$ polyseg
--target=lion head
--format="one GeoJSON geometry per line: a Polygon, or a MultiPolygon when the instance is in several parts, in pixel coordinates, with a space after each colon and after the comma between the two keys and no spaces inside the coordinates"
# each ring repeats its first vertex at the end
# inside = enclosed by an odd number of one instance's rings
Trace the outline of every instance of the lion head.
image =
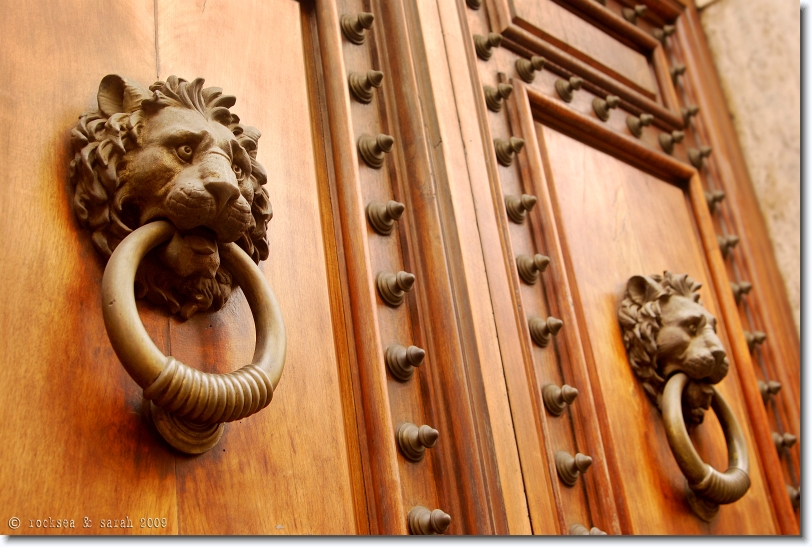
{"type": "Polygon", "coordinates": [[[618,312],[624,343],[632,369],[653,402],[660,408],[661,396],[667,379],[676,372],[684,372],[692,381],[686,391],[685,404],[688,416],[693,423],[701,423],[705,410],[709,407],[712,391],[708,385],[718,383],[726,376],[729,366],[725,351],[716,333],[716,319],[701,305],[699,291],[701,285],[687,275],[675,275],[667,270],[664,275],[634,276],[628,281],[625,295],[618,312]]]}
{"type": "Polygon", "coordinates": [[[136,275],[136,294],[187,318],[198,311],[221,309],[233,289],[232,274],[219,263],[218,244],[236,242],[256,263],[268,257],[267,225],[273,214],[267,192],[263,187],[268,177],[256,159],[259,130],[243,124],[229,109],[237,100],[215,87],[204,88],[201,77],[191,82],[172,76],[147,88],[114,74],[103,77],[98,92],[98,110],[83,114],[70,134],[76,157],[71,162],[70,176],[74,189],[73,208],[80,224],[91,231],[94,247],[107,259],[126,236],[144,224],[159,219],[170,221],[178,230],[170,241],[147,255],[136,275]]]}

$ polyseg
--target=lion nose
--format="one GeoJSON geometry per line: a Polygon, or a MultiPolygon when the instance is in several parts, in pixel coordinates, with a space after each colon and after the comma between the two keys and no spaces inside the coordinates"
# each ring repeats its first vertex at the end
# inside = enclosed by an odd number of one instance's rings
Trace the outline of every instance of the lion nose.
{"type": "Polygon", "coordinates": [[[204,186],[209,193],[214,197],[217,206],[218,214],[225,207],[237,199],[240,195],[240,190],[235,184],[220,180],[209,180],[204,182],[204,186]]]}
{"type": "Polygon", "coordinates": [[[714,349],[711,353],[714,358],[716,362],[716,363],[721,365],[724,361],[726,357],[726,353],[724,350],[720,349],[714,349]]]}

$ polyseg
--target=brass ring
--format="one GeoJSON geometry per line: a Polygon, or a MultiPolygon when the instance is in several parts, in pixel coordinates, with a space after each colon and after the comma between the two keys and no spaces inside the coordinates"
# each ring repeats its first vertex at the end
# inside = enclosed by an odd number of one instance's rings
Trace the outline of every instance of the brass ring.
{"type": "Polygon", "coordinates": [[[252,363],[228,374],[210,374],[193,369],[160,351],[150,338],[139,317],[135,302],[134,285],[136,271],[144,256],[151,250],[172,237],[176,228],[167,221],[155,221],[138,228],[119,244],[106,265],[102,283],[103,315],[106,329],[113,348],[128,373],[144,391],[144,397],[168,414],[175,427],[182,426],[183,446],[177,446],[160,427],[168,419],[163,413],[158,421],[153,409],[153,418],[162,434],[173,446],[187,452],[200,453],[214,445],[222,434],[222,423],[242,419],[255,413],[268,405],[283,371],[286,349],[285,327],[277,300],[259,268],[236,243],[219,244],[221,262],[227,265],[245,294],[256,325],[256,345],[252,363]],[[186,446],[189,436],[208,436],[203,446],[186,446]]]}
{"type": "Polygon", "coordinates": [[[749,458],[745,439],[741,429],[727,402],[715,388],[711,405],[723,429],[728,451],[728,468],[723,474],[701,460],[691,441],[683,418],[681,401],[683,391],[689,380],[685,373],[676,373],[667,381],[662,398],[662,411],[667,438],[673,454],[692,491],[702,500],[705,512],[714,513],[719,504],[728,504],[740,499],[750,487],[749,470],[749,458]]]}

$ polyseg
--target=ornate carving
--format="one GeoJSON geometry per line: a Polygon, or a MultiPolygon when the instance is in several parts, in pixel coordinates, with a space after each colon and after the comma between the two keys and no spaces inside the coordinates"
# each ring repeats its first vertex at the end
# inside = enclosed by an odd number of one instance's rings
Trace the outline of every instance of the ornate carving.
{"type": "Polygon", "coordinates": [[[228,110],[237,100],[216,87],[204,88],[202,77],[189,82],[174,75],[147,88],[115,74],[103,77],[98,90],[98,109],[83,114],[70,134],[75,154],[69,169],[74,188],[73,209],[80,224],[91,231],[93,245],[107,260],[122,240],[140,226],[158,219],[168,220],[177,230],[169,242],[147,255],[135,279],[136,294],[186,319],[198,311],[218,310],[225,304],[235,286],[232,273],[220,263],[220,247],[234,241],[257,263],[269,255],[266,227],[273,214],[267,191],[263,187],[267,179],[264,168],[256,161],[259,130],[244,124],[228,110]]]}

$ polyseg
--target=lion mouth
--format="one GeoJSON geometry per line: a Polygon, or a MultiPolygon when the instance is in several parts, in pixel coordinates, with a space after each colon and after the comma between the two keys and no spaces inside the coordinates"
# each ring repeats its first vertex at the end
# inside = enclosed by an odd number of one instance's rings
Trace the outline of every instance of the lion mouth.
{"type": "Polygon", "coordinates": [[[194,254],[205,256],[211,255],[217,252],[217,234],[212,230],[204,226],[200,226],[188,231],[180,231],[180,234],[183,239],[185,244],[191,249],[194,254]]]}

